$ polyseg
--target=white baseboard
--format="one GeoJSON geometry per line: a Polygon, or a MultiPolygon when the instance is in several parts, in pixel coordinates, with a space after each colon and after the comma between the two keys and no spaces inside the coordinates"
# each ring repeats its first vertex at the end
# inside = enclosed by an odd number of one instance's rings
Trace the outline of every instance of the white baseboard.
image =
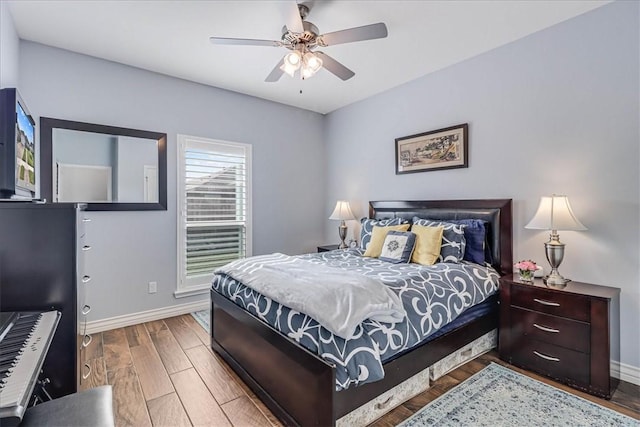
{"type": "Polygon", "coordinates": [[[640,368],[630,365],[618,362],[612,360],[610,367],[612,376],[624,381],[638,385],[640,385],[640,368]]]}
{"type": "Polygon", "coordinates": [[[179,315],[201,310],[207,309],[211,306],[209,300],[195,302],[177,305],[125,315],[118,316],[94,321],[87,322],[87,333],[91,334],[104,331],[138,324],[150,321],[158,320],[179,315]]]}

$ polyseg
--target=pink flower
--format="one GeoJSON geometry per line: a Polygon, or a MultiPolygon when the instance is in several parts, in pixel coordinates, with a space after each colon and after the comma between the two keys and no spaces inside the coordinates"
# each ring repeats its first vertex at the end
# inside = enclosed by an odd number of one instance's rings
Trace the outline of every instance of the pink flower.
{"type": "Polygon", "coordinates": [[[536,263],[534,261],[528,260],[522,260],[515,264],[514,267],[520,270],[529,271],[536,271],[537,267],[536,263]]]}

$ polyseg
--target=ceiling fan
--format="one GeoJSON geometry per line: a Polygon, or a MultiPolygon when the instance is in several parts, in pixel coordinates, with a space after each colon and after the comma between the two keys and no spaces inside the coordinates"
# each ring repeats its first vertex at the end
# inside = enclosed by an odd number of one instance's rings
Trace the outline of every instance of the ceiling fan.
{"type": "Polygon", "coordinates": [[[284,56],[266,78],[265,82],[277,82],[284,73],[289,74],[292,78],[299,69],[302,80],[314,75],[320,68],[324,68],[341,79],[347,80],[354,76],[354,72],[330,56],[316,49],[320,47],[326,47],[334,45],[388,37],[387,26],[383,23],[377,23],[323,34],[319,34],[318,28],[313,24],[305,20],[310,10],[310,4],[298,4],[294,1],[287,2],[287,24],[283,27],[281,40],[270,40],[210,37],[211,43],[221,45],[245,45],[283,47],[291,51],[284,56]]]}

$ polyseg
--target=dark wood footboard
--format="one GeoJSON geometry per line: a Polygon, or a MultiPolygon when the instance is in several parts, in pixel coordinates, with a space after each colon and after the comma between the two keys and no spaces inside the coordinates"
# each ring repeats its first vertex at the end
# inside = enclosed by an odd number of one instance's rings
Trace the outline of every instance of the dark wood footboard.
{"type": "Polygon", "coordinates": [[[274,413],[286,425],[325,426],[334,425],[333,396],[335,392],[335,372],[333,367],[317,356],[251,315],[220,294],[211,290],[212,311],[211,328],[212,338],[211,345],[274,413]]]}

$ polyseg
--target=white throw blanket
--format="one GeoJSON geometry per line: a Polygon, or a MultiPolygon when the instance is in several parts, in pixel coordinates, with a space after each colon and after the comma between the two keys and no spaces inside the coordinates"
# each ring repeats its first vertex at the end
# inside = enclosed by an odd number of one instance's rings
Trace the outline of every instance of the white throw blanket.
{"type": "Polygon", "coordinates": [[[358,325],[367,318],[386,323],[397,323],[404,320],[406,313],[398,296],[388,287],[381,282],[363,275],[327,266],[314,264],[297,258],[277,253],[238,260],[217,269],[215,273],[223,273],[277,302],[294,310],[308,315],[332,333],[345,339],[352,338],[358,325]]]}

